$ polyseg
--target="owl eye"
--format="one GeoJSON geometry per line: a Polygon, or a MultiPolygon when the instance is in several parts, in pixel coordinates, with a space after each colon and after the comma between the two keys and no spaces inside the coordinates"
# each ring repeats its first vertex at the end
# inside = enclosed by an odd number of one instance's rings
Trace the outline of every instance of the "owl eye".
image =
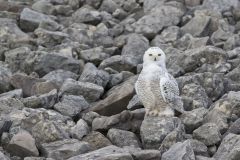
{"type": "Polygon", "coordinates": [[[158,56],[161,56],[161,54],[158,54],[158,56]]]}
{"type": "Polygon", "coordinates": [[[149,54],[149,56],[152,56],[152,54],[149,54]]]}

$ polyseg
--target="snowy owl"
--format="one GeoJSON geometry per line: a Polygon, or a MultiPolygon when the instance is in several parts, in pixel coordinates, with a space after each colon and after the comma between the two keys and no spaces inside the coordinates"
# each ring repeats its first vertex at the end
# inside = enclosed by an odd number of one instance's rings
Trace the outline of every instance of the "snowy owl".
{"type": "Polygon", "coordinates": [[[143,104],[145,108],[146,112],[146,116],[174,116],[174,110],[183,113],[183,104],[180,96],[179,95],[179,90],[177,82],[171,74],[169,74],[166,68],[166,56],[164,52],[158,47],[150,47],[145,53],[143,57],[143,68],[141,72],[135,85],[136,92],[140,100],[143,104]]]}

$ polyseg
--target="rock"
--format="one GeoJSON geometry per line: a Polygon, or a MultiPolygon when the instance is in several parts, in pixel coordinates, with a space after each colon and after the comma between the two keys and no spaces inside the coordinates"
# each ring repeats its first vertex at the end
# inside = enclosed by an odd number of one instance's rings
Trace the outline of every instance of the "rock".
{"type": "Polygon", "coordinates": [[[239,123],[240,125],[239,121],[240,123],[240,119],[238,119],[234,122],[233,122],[225,134],[226,135],[230,133],[236,134],[240,134],[240,130],[239,123]]]}
{"type": "Polygon", "coordinates": [[[106,115],[107,116],[116,114],[126,109],[128,102],[132,97],[134,93],[134,86],[136,79],[136,77],[134,76],[123,83],[113,88],[106,93],[104,99],[98,102],[91,107],[90,106],[90,110],[98,113],[102,115],[106,115]]]}
{"type": "Polygon", "coordinates": [[[211,19],[210,16],[196,15],[194,16],[196,17],[194,17],[186,24],[181,28],[181,31],[184,33],[189,33],[194,36],[198,37],[205,36],[209,35],[211,31],[209,25],[210,27],[210,23],[211,19]]]}
{"type": "Polygon", "coordinates": [[[43,156],[45,157],[62,160],[65,160],[74,156],[76,156],[80,154],[83,154],[87,152],[91,151],[91,148],[87,142],[81,142],[75,139],[68,139],[61,141],[57,141],[49,143],[45,143],[41,144],[40,150],[43,156]]]}
{"type": "Polygon", "coordinates": [[[191,111],[187,111],[187,112],[182,114],[180,117],[180,118],[182,122],[185,126],[186,133],[187,133],[191,134],[193,131],[194,130],[202,125],[203,123],[204,118],[207,113],[207,110],[203,108],[198,108],[196,109],[195,109],[191,111]]]}
{"type": "Polygon", "coordinates": [[[214,154],[213,158],[217,160],[218,159],[232,159],[232,160],[240,158],[239,157],[239,150],[240,140],[240,136],[235,134],[231,134],[231,133],[227,135],[222,141],[216,153],[214,154]]]}
{"type": "Polygon", "coordinates": [[[75,81],[71,79],[67,79],[62,86],[60,90],[59,96],[60,95],[78,95],[76,96],[81,95],[89,102],[93,102],[99,99],[101,95],[102,95],[104,91],[103,87],[97,85],[92,83],[86,82],[75,81]]]}
{"type": "Polygon", "coordinates": [[[109,67],[119,72],[124,71],[130,71],[134,72],[134,71],[136,67],[133,61],[131,60],[133,59],[130,59],[124,56],[116,55],[111,57],[110,57],[102,61],[99,66],[99,69],[104,69],[109,67]]]}
{"type": "Polygon", "coordinates": [[[109,80],[110,76],[106,71],[100,70],[95,67],[92,63],[87,63],[84,67],[84,69],[79,79],[79,81],[84,82],[88,82],[96,84],[103,87],[104,88],[105,88],[109,80]]]}
{"type": "Polygon", "coordinates": [[[19,99],[23,97],[23,94],[22,89],[16,89],[14,90],[0,94],[0,99],[9,98],[14,98],[19,99]]]}
{"type": "Polygon", "coordinates": [[[59,89],[60,87],[64,82],[66,79],[70,78],[76,80],[78,77],[78,75],[70,71],[67,71],[59,69],[60,70],[55,70],[47,74],[43,77],[41,78],[47,80],[48,80],[55,83],[58,87],[59,89]]]}
{"type": "Polygon", "coordinates": [[[91,126],[93,121],[95,118],[99,118],[100,116],[98,113],[90,111],[91,112],[83,113],[82,115],[82,119],[86,122],[87,122],[88,125],[91,126]]]}
{"type": "Polygon", "coordinates": [[[38,156],[39,154],[39,152],[37,148],[35,143],[35,139],[26,131],[20,131],[20,132],[13,136],[10,142],[7,147],[7,151],[13,155],[22,157],[23,158],[27,156],[38,156]]]}
{"type": "Polygon", "coordinates": [[[12,72],[20,71],[24,71],[26,70],[25,67],[26,67],[25,64],[25,60],[26,60],[28,56],[32,54],[30,48],[26,47],[21,47],[19,48],[18,48],[5,52],[5,60],[8,65],[9,63],[9,68],[10,68],[12,72]]]}
{"type": "Polygon", "coordinates": [[[129,160],[133,160],[132,155],[126,152],[122,149],[118,147],[114,146],[108,146],[103,148],[102,148],[98,150],[93,151],[88,153],[83,154],[67,159],[70,160],[77,160],[82,159],[86,160],[97,159],[120,159],[129,160]]]}
{"type": "Polygon", "coordinates": [[[216,159],[212,158],[201,156],[196,156],[196,160],[214,160],[216,159]]]}
{"type": "Polygon", "coordinates": [[[10,160],[10,158],[5,155],[1,152],[0,153],[0,159],[3,160],[10,160]]]}
{"type": "Polygon", "coordinates": [[[209,156],[208,151],[208,147],[203,143],[197,140],[191,139],[187,140],[191,142],[190,143],[194,152],[195,155],[209,156]]]}
{"type": "Polygon", "coordinates": [[[197,6],[201,4],[201,0],[185,0],[185,4],[188,6],[192,7],[197,6]]]}
{"type": "Polygon", "coordinates": [[[202,86],[194,83],[190,83],[185,85],[184,86],[181,91],[181,95],[183,99],[184,102],[186,102],[188,103],[185,103],[184,108],[185,110],[190,111],[199,108],[204,108],[208,109],[211,104],[212,103],[205,90],[202,86]]]}
{"type": "Polygon", "coordinates": [[[177,128],[181,128],[181,123],[180,119],[176,118],[166,117],[145,117],[140,129],[141,139],[142,139],[143,147],[147,149],[158,149],[166,136],[171,132],[177,128]]]}
{"type": "Polygon", "coordinates": [[[11,78],[11,83],[14,87],[18,89],[22,89],[24,96],[31,96],[32,94],[32,87],[38,82],[43,82],[44,80],[36,78],[31,77],[24,74],[18,73],[14,74],[11,78]]]}
{"type": "Polygon", "coordinates": [[[47,74],[52,71],[60,69],[73,72],[74,73],[78,74],[81,70],[83,67],[83,62],[79,60],[77,60],[73,58],[67,57],[52,53],[41,52],[37,52],[38,56],[35,57],[33,61],[33,70],[38,73],[41,77],[47,74]],[[60,62],[62,63],[57,63],[60,62]]]}
{"type": "Polygon", "coordinates": [[[53,107],[57,100],[57,90],[55,89],[49,92],[50,93],[43,94],[39,96],[33,96],[21,99],[21,100],[23,103],[25,107],[34,108],[44,108],[49,109],[53,108],[53,107]]]}
{"type": "Polygon", "coordinates": [[[118,9],[119,9],[119,7],[115,1],[111,0],[103,0],[102,5],[101,3],[100,9],[101,11],[105,11],[112,14],[113,13],[118,9]]]}
{"type": "Polygon", "coordinates": [[[237,35],[234,35],[228,38],[226,42],[224,44],[223,48],[226,50],[231,50],[240,46],[239,39],[240,41],[240,35],[239,34],[235,34],[237,35]]]}
{"type": "Polygon", "coordinates": [[[75,12],[72,17],[74,22],[79,23],[86,23],[96,25],[102,20],[99,12],[88,6],[83,6],[85,7],[82,7],[75,12]]]}
{"type": "Polygon", "coordinates": [[[109,55],[103,52],[103,48],[101,47],[96,47],[98,48],[87,49],[89,50],[84,50],[80,52],[80,58],[87,62],[91,62],[95,64],[95,65],[99,65],[99,63],[102,63],[100,62],[110,57],[109,56],[109,55]]]}
{"type": "Polygon", "coordinates": [[[123,72],[112,74],[110,76],[110,80],[107,86],[109,87],[107,88],[111,88],[118,85],[119,84],[125,81],[131,77],[135,75],[131,72],[127,71],[121,71],[123,72]]]}
{"type": "Polygon", "coordinates": [[[204,0],[202,6],[203,8],[210,9],[214,11],[217,11],[222,12],[228,10],[232,7],[234,7],[234,8],[238,6],[239,6],[239,1],[237,0],[233,0],[227,1],[229,0],[221,0],[217,2],[216,2],[212,0],[204,0]]]}
{"type": "Polygon", "coordinates": [[[131,152],[131,153],[134,159],[139,160],[156,160],[160,159],[161,155],[159,151],[157,150],[139,150],[141,151],[131,152]]]}
{"type": "Polygon", "coordinates": [[[139,132],[139,129],[143,119],[145,113],[143,109],[138,109],[140,110],[130,111],[124,111],[119,114],[114,115],[109,117],[102,116],[102,117],[95,118],[92,123],[92,130],[107,131],[111,128],[115,128],[123,130],[130,130],[133,132],[139,132]]]}
{"type": "Polygon", "coordinates": [[[113,144],[119,147],[130,146],[137,147],[135,148],[140,148],[140,142],[135,134],[131,132],[117,129],[110,129],[108,132],[107,136],[110,140],[112,143],[113,144]]]}
{"type": "Polygon", "coordinates": [[[55,9],[57,15],[69,16],[75,11],[73,11],[71,6],[69,5],[57,5],[56,4],[55,9]]]}
{"type": "Polygon", "coordinates": [[[50,31],[40,28],[39,28],[35,30],[34,33],[38,38],[37,40],[38,44],[46,47],[51,47],[61,44],[67,37],[68,39],[68,35],[65,33],[64,33],[57,31],[50,31]]]}
{"type": "Polygon", "coordinates": [[[95,131],[93,131],[91,132],[87,135],[84,137],[83,137],[82,141],[88,142],[91,147],[95,150],[106,147],[107,146],[113,145],[112,144],[104,135],[99,132],[95,131]]]}
{"type": "Polygon", "coordinates": [[[29,39],[29,36],[20,29],[17,25],[15,21],[10,19],[4,18],[0,18],[0,32],[4,34],[0,34],[0,40],[1,38],[0,42],[4,43],[8,42],[12,42],[14,41],[18,42],[29,39]]]}
{"type": "Polygon", "coordinates": [[[88,125],[84,120],[80,119],[75,126],[71,128],[71,135],[72,137],[77,139],[82,140],[83,137],[87,135],[88,135],[88,134],[90,131],[90,129],[88,125]]]}
{"type": "Polygon", "coordinates": [[[49,81],[46,81],[42,82],[37,82],[32,86],[31,90],[31,94],[34,95],[39,95],[48,93],[53,90],[56,89],[58,89],[58,86],[53,82],[49,81]]]}
{"type": "Polygon", "coordinates": [[[162,157],[160,158],[163,160],[184,160],[188,159],[191,160],[195,160],[195,156],[193,150],[189,141],[187,140],[183,142],[179,142],[173,145],[167,152],[163,153],[162,157]]]}
{"type": "Polygon", "coordinates": [[[180,38],[180,28],[176,26],[170,26],[168,27],[162,31],[160,35],[158,35],[152,40],[151,44],[153,44],[157,46],[157,44],[160,45],[157,43],[161,42],[159,43],[172,43],[176,41],[176,40],[180,38]]]}
{"type": "Polygon", "coordinates": [[[12,72],[7,68],[3,66],[0,66],[0,93],[3,93],[11,90],[12,87],[11,86],[10,80],[12,75],[12,72]]]}
{"type": "Polygon", "coordinates": [[[32,9],[41,13],[47,14],[51,14],[50,15],[54,13],[55,12],[55,8],[54,7],[50,2],[50,1],[45,0],[41,0],[36,2],[32,5],[32,9]]]}
{"type": "Polygon", "coordinates": [[[25,9],[21,12],[20,19],[20,28],[24,30],[24,31],[31,32],[35,30],[37,27],[38,29],[39,24],[43,21],[48,21],[52,23],[57,23],[54,20],[47,15],[34,11],[28,8],[23,8],[25,9]]]}
{"type": "Polygon", "coordinates": [[[138,21],[133,24],[133,28],[134,28],[136,33],[140,33],[149,38],[151,38],[164,28],[169,26],[178,24],[180,22],[180,18],[183,14],[184,13],[181,7],[177,8],[173,6],[169,5],[163,5],[150,10],[152,11],[148,14],[139,19],[138,21]],[[164,16],[167,15],[169,16],[164,16]]]}
{"type": "Polygon", "coordinates": [[[0,99],[0,112],[2,116],[4,115],[6,115],[10,114],[12,111],[16,110],[20,110],[24,108],[24,104],[19,100],[14,98],[7,98],[3,99],[0,99]]]}
{"type": "Polygon", "coordinates": [[[198,140],[202,142],[206,145],[209,146],[214,145],[221,141],[221,135],[218,128],[216,124],[211,123],[207,123],[203,125],[197,129],[193,131],[193,138],[198,140]]]}
{"type": "Polygon", "coordinates": [[[69,116],[71,117],[75,117],[79,115],[81,111],[86,109],[90,106],[89,105],[86,101],[82,96],[66,95],[64,95],[58,103],[54,105],[54,109],[59,112],[63,115],[69,116]]]}
{"type": "Polygon", "coordinates": [[[123,47],[121,55],[126,57],[126,58],[131,60],[137,67],[137,64],[142,63],[142,59],[143,55],[148,48],[149,47],[149,43],[148,41],[144,36],[136,34],[132,34],[128,37],[126,45],[123,47]],[[136,48],[138,48],[137,52],[136,49],[136,48]]]}

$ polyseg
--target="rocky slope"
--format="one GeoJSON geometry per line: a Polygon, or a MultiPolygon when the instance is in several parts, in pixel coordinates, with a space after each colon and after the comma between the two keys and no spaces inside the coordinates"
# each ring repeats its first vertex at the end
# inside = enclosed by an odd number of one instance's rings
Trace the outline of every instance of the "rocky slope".
{"type": "Polygon", "coordinates": [[[0,159],[7,160],[68,160],[205,160],[240,160],[240,23],[240,2],[236,0],[0,0],[0,134],[1,140],[0,159]],[[142,67],[142,55],[149,46],[160,46],[167,55],[167,66],[170,72],[177,78],[184,103],[186,113],[172,118],[158,118],[144,117],[144,110],[135,93],[134,84],[142,67]]]}

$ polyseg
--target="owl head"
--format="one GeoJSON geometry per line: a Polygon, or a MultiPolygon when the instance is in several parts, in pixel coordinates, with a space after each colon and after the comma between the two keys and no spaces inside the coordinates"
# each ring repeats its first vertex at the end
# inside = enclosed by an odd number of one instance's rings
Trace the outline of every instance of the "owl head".
{"type": "Polygon", "coordinates": [[[143,57],[143,63],[155,63],[162,66],[165,66],[166,56],[164,52],[158,47],[150,47],[149,49],[145,51],[145,53],[143,57]]]}

